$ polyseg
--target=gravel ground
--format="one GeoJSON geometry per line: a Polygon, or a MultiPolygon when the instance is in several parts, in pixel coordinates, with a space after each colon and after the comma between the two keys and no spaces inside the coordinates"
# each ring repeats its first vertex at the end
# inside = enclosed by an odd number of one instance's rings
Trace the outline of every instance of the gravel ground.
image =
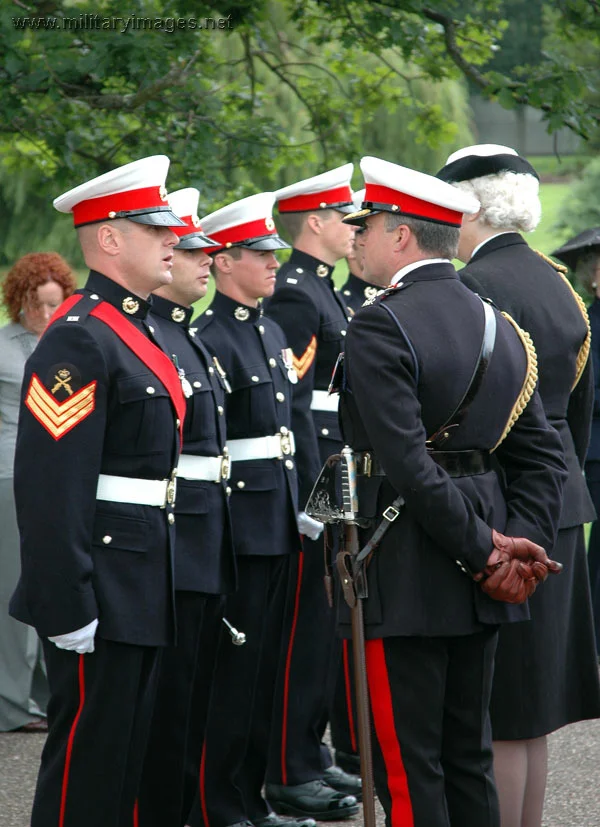
{"type": "MultiPolygon", "coordinates": [[[[574,724],[554,734],[549,738],[549,779],[543,827],[600,827],[600,788],[599,779],[600,757],[600,720],[574,724]]],[[[0,827],[29,827],[29,814],[35,782],[39,757],[44,741],[44,736],[8,733],[2,733],[0,737],[0,827]]],[[[329,822],[331,827],[360,827],[363,819],[358,816],[345,822],[329,822]]],[[[383,827],[383,814],[378,808],[378,827],[383,827]]]]}

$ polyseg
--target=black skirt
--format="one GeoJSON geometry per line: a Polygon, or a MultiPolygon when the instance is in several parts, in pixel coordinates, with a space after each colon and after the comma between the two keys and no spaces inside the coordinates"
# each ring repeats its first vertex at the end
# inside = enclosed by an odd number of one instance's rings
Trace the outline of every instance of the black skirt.
{"type": "Polygon", "coordinates": [[[516,740],[540,737],[576,721],[600,717],[600,690],[583,526],[577,526],[559,531],[552,557],[564,564],[561,575],[550,575],[530,599],[531,621],[503,625],[500,630],[490,710],[494,740],[516,740]]]}

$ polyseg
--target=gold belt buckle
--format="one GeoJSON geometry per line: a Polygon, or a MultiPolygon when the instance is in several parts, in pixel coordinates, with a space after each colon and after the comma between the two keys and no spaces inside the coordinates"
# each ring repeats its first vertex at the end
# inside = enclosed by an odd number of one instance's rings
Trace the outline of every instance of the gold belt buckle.
{"type": "Polygon", "coordinates": [[[172,473],[170,478],[167,483],[165,501],[166,499],[166,504],[173,506],[176,500],[176,480],[177,468],[172,473]]]}
{"type": "Polygon", "coordinates": [[[284,433],[280,433],[280,446],[281,454],[285,456],[290,455],[292,451],[292,447],[291,440],[289,432],[284,433]]]}
{"type": "Polygon", "coordinates": [[[231,468],[231,459],[228,453],[228,449],[224,447],[223,451],[223,455],[221,458],[220,481],[225,481],[229,480],[230,476],[231,468]]]}

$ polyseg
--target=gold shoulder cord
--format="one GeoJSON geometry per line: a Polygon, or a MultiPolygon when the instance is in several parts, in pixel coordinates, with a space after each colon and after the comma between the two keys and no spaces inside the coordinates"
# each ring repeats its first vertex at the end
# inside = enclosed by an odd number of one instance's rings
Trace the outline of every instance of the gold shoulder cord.
{"type": "Polygon", "coordinates": [[[495,451],[505,439],[529,402],[534,392],[538,379],[537,356],[533,342],[529,333],[521,328],[509,314],[503,311],[501,315],[507,319],[512,325],[516,331],[522,343],[526,353],[527,359],[527,368],[525,378],[519,395],[513,406],[505,427],[503,433],[491,452],[495,451]]]}
{"type": "Polygon", "coordinates": [[[591,339],[591,331],[587,309],[583,300],[573,287],[566,275],[568,268],[563,265],[557,263],[547,256],[536,249],[536,253],[557,272],[570,289],[584,319],[587,330],[586,336],[580,348],[576,361],[576,376],[571,391],[577,386],[588,360],[590,351],[591,339]]]}

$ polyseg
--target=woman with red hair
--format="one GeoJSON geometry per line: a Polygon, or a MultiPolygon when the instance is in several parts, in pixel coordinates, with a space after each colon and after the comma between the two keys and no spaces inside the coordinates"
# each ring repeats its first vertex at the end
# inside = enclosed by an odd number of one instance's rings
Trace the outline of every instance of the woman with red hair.
{"type": "Polygon", "coordinates": [[[44,711],[47,699],[47,686],[40,642],[34,630],[12,619],[8,614],[8,602],[19,577],[19,537],[13,497],[13,464],[22,379],[26,360],[33,351],[51,316],[65,298],[72,294],[76,287],[75,275],[61,256],[53,252],[28,254],[19,259],[9,271],[2,286],[3,304],[11,322],[0,329],[0,524],[2,528],[0,535],[0,731],[43,731],[45,727],[44,711]]]}

